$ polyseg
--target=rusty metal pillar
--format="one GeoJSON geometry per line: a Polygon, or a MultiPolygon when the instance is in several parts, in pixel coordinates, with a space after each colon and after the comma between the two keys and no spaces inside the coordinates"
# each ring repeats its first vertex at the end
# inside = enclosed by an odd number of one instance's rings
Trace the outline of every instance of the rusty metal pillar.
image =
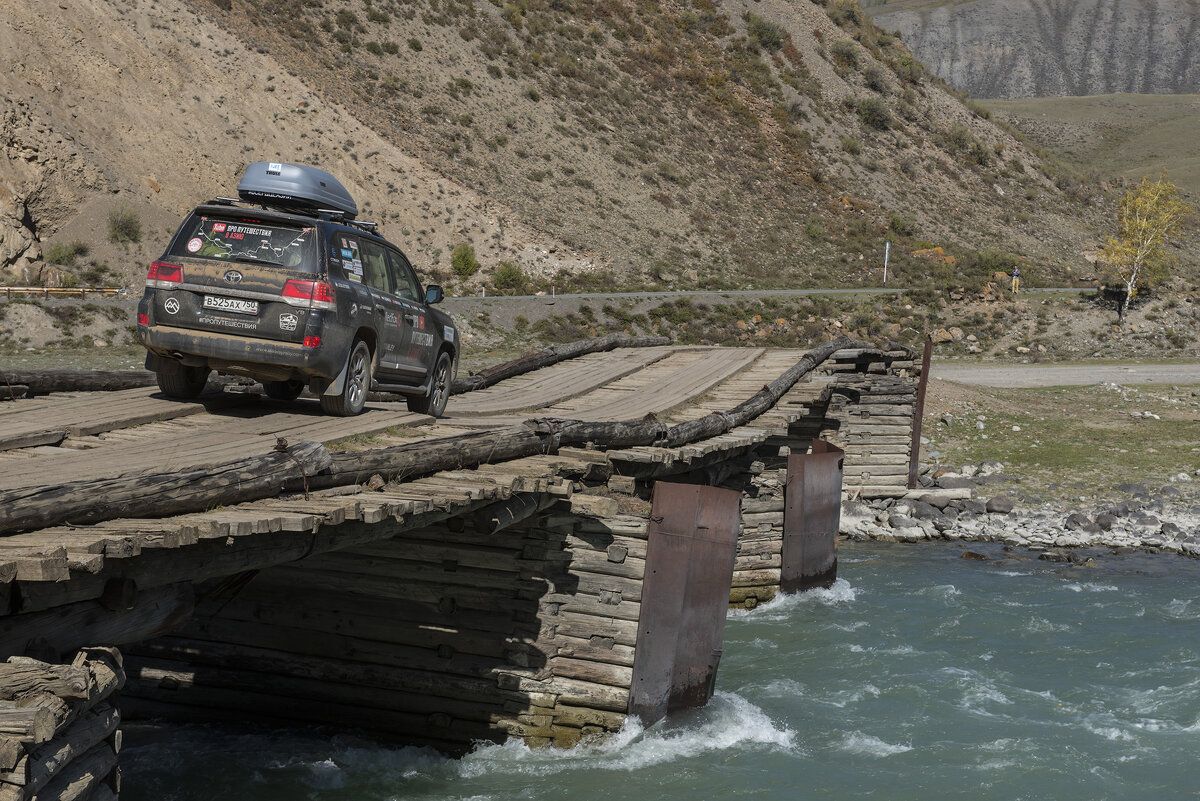
{"type": "Polygon", "coordinates": [[[917,484],[917,474],[919,463],[920,443],[922,431],[922,424],[927,383],[930,367],[933,342],[931,336],[927,336],[924,347],[921,370],[913,416],[912,438],[910,446],[909,463],[909,469],[907,487],[912,490],[917,484]]]}
{"type": "Polygon", "coordinates": [[[720,658],[739,530],[741,493],[707,486],[657,482],[654,487],[639,623],[628,712],[648,725],[677,709],[704,705],[712,696],[720,658]]]}
{"type": "Polygon", "coordinates": [[[844,452],[826,440],[814,439],[810,454],[792,455],[788,457],[781,566],[781,591],[785,593],[801,592],[816,587],[830,587],[836,579],[837,565],[837,537],[839,528],[844,452]]]}

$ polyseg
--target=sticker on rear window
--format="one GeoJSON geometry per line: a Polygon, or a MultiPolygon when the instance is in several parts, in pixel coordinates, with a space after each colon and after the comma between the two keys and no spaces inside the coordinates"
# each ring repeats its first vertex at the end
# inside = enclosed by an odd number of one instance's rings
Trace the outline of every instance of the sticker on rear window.
{"type": "Polygon", "coordinates": [[[187,244],[187,248],[189,252],[194,253],[198,252],[203,246],[203,240],[198,237],[193,237],[187,244]]]}

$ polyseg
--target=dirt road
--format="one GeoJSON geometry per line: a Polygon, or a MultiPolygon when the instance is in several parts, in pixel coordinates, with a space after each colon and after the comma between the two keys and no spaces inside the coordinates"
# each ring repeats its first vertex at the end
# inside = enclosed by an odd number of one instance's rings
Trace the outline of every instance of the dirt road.
{"type": "Polygon", "coordinates": [[[1020,365],[988,365],[958,364],[933,360],[930,377],[967,384],[1012,388],[1085,385],[1107,382],[1122,384],[1160,383],[1165,384],[1200,384],[1200,362],[1180,364],[1152,364],[1020,365]]]}

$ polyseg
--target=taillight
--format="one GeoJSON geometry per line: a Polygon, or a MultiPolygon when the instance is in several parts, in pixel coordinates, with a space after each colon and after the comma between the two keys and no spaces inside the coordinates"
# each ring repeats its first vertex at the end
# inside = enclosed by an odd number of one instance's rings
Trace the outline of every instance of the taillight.
{"type": "Polygon", "coordinates": [[[320,346],[321,338],[317,336],[305,336],[303,342],[303,346],[307,348],[316,348],[320,346]]]}
{"type": "Polygon", "coordinates": [[[294,306],[323,309],[334,309],[334,289],[332,285],[326,282],[289,279],[282,288],[281,295],[284,301],[294,306]]]}
{"type": "Polygon", "coordinates": [[[160,261],[154,261],[150,266],[147,276],[146,285],[151,288],[172,288],[183,281],[183,266],[160,261]]]}
{"type": "Polygon", "coordinates": [[[149,318],[148,314],[137,314],[137,325],[145,327],[149,325],[149,318]]]}

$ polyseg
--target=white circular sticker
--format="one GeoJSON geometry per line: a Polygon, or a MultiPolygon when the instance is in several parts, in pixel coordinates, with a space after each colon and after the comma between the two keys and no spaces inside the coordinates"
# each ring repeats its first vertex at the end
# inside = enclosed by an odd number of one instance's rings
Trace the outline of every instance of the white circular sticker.
{"type": "Polygon", "coordinates": [[[189,252],[194,253],[198,252],[203,245],[203,240],[197,237],[191,239],[187,244],[187,248],[189,252]]]}

